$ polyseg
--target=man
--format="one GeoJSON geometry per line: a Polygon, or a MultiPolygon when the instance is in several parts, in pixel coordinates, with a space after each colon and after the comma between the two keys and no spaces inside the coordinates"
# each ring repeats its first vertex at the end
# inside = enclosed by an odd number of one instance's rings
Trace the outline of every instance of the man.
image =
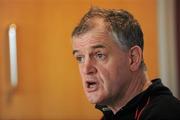
{"type": "Polygon", "coordinates": [[[78,62],[79,66],[80,73],[82,80],[84,91],[88,99],[92,104],[96,104],[96,108],[101,110],[104,115],[102,120],[180,120],[180,103],[172,94],[168,88],[162,85],[160,79],[149,80],[147,73],[146,67],[143,60],[143,34],[140,26],[136,19],[128,12],[124,10],[115,10],[95,8],[91,8],[85,15],[82,19],[79,24],[74,30],[72,34],[73,44],[73,54],[78,62]]]}

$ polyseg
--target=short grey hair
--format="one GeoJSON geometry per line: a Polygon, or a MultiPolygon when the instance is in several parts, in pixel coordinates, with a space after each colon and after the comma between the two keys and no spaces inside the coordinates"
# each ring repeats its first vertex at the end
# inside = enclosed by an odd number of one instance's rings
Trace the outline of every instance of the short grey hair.
{"type": "MultiPolygon", "coordinates": [[[[76,37],[86,33],[87,32],[94,28],[95,26],[92,25],[93,21],[93,18],[101,18],[104,20],[107,30],[112,33],[112,34],[122,46],[129,50],[132,47],[136,45],[140,47],[142,50],[142,52],[144,48],[144,44],[143,33],[139,23],[138,22],[133,16],[133,15],[128,12],[128,11],[121,9],[105,9],[96,7],[92,7],[83,17],[80,22],[74,29],[72,33],[72,37],[76,37]]],[[[145,64],[143,60],[142,59],[141,65],[144,69],[145,70],[147,69],[145,64]]]]}

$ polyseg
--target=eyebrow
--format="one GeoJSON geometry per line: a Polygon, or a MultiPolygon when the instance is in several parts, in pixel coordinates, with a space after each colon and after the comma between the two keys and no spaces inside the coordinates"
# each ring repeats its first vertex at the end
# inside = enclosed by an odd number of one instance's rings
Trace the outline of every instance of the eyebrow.
{"type": "Polygon", "coordinates": [[[103,45],[96,45],[91,47],[94,49],[99,48],[107,48],[103,45]]]}
{"type": "MultiPolygon", "coordinates": [[[[107,48],[103,45],[96,45],[94,46],[90,47],[94,49],[101,48],[107,48]]],[[[78,52],[80,51],[78,50],[73,50],[73,53],[72,51],[73,55],[78,52]]]]}

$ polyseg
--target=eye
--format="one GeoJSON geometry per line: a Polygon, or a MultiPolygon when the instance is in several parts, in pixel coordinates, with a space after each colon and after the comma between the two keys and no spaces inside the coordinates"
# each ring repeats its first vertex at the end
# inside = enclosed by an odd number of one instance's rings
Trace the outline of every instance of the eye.
{"type": "Polygon", "coordinates": [[[106,57],[106,55],[100,52],[99,52],[95,54],[95,58],[99,60],[104,60],[106,57]]]}
{"type": "Polygon", "coordinates": [[[79,55],[75,57],[78,63],[83,63],[85,58],[84,57],[84,56],[79,55]]]}

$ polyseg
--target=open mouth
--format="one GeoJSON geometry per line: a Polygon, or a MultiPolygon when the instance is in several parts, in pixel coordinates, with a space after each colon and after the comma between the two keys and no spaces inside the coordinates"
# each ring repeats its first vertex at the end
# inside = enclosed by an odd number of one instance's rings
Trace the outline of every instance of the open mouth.
{"type": "Polygon", "coordinates": [[[92,88],[95,87],[96,83],[97,82],[87,82],[87,86],[88,88],[92,88]]]}
{"type": "Polygon", "coordinates": [[[92,81],[86,81],[86,87],[88,92],[92,92],[96,90],[97,90],[97,86],[98,88],[97,83],[98,82],[92,81]]]}

